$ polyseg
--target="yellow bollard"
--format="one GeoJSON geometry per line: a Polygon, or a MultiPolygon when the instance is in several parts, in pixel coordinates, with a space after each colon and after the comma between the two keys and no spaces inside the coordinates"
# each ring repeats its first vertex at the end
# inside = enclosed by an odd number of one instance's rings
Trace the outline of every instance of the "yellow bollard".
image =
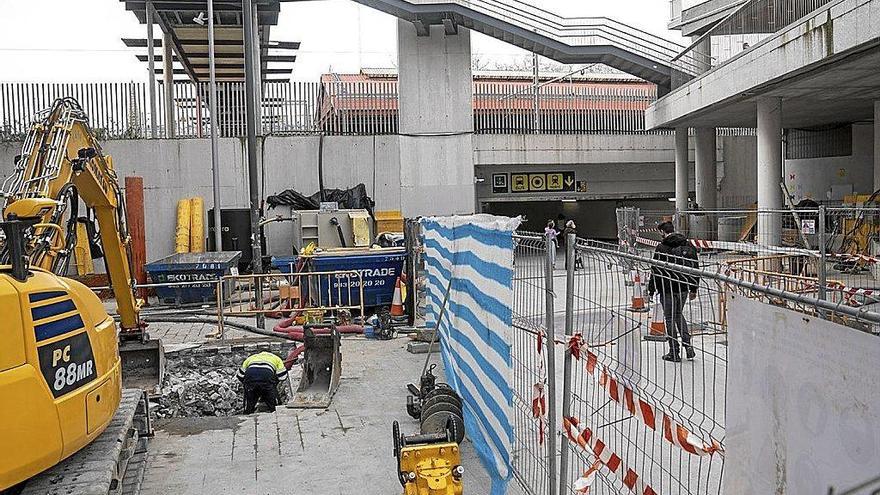
{"type": "Polygon", "coordinates": [[[190,217],[191,203],[190,199],[183,199],[178,202],[177,213],[177,220],[175,250],[176,253],[186,253],[190,251],[190,217]]]}
{"type": "Polygon", "coordinates": [[[204,201],[202,197],[191,198],[190,211],[191,218],[190,221],[190,252],[195,253],[201,253],[205,251],[205,238],[204,215],[204,201]]]}

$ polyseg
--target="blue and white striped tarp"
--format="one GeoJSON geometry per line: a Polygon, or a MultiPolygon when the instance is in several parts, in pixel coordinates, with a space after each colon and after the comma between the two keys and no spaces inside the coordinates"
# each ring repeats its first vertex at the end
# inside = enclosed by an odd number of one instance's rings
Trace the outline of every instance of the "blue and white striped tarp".
{"type": "Polygon", "coordinates": [[[439,325],[441,348],[446,378],[463,399],[466,432],[492,479],[492,495],[504,495],[511,475],[511,455],[513,439],[512,412],[511,313],[514,245],[513,233],[521,220],[487,215],[426,218],[422,220],[428,281],[426,317],[429,328],[436,322],[450,278],[452,283],[445,316],[439,325]]]}

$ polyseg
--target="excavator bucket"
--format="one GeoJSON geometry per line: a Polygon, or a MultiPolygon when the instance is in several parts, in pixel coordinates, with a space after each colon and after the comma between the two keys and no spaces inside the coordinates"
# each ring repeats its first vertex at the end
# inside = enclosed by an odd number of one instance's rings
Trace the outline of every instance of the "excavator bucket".
{"type": "Polygon", "coordinates": [[[158,393],[164,379],[165,362],[164,349],[161,341],[157,339],[138,340],[126,340],[120,339],[119,350],[123,372],[123,380],[125,388],[135,388],[143,390],[150,394],[158,393]]]}
{"type": "Polygon", "coordinates": [[[339,385],[341,370],[342,357],[340,347],[340,334],[334,324],[316,324],[304,326],[304,358],[302,366],[302,375],[297,389],[292,400],[288,404],[288,408],[327,408],[339,385]]]}

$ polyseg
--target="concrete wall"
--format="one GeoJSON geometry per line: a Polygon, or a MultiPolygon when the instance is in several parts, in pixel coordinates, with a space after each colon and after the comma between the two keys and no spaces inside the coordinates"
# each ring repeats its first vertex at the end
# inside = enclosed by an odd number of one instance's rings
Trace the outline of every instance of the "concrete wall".
{"type": "MultiPolygon", "coordinates": [[[[613,214],[615,207],[631,205],[654,211],[672,208],[666,199],[673,195],[673,135],[476,135],[471,138],[476,177],[487,179],[476,186],[482,210],[511,215],[525,215],[531,220],[528,229],[560,215],[576,219],[584,236],[614,237],[613,214]],[[544,206],[523,196],[507,195],[508,204],[503,204],[490,192],[492,171],[520,172],[526,170],[571,170],[588,183],[588,192],[566,195],[579,202],[562,202],[563,197],[547,195],[539,200],[548,202],[544,206]]],[[[212,196],[209,140],[185,139],[181,140],[150,140],[106,141],[104,150],[113,155],[121,178],[130,175],[143,175],[146,189],[148,259],[152,261],[172,253],[177,200],[200,194],[210,209],[212,196]]],[[[363,182],[380,209],[401,209],[403,205],[400,136],[331,136],[324,139],[325,187],[347,188],[363,182]]],[[[267,137],[259,152],[265,173],[263,197],[291,188],[309,195],[318,190],[317,163],[319,138],[310,136],[267,137]]],[[[726,137],[719,140],[721,198],[752,195],[746,204],[754,201],[755,165],[754,137],[726,137]]],[[[228,137],[220,142],[223,207],[247,207],[247,175],[243,160],[243,141],[228,137]]],[[[290,224],[279,223],[266,226],[269,252],[278,256],[292,251],[290,224]]],[[[8,175],[20,145],[0,142],[0,177],[8,175]]],[[[433,199],[438,209],[448,206],[455,198],[433,199]]],[[[430,170],[438,174],[442,167],[434,162],[430,170]]],[[[287,214],[286,208],[268,215],[287,214]]],[[[428,195],[421,200],[431,209],[428,195]]]]}
{"type": "Polygon", "coordinates": [[[792,160],[785,160],[784,176],[786,183],[795,200],[810,198],[820,201],[828,199],[842,200],[842,197],[832,197],[832,185],[844,186],[836,189],[848,190],[851,185],[854,193],[869,194],[873,192],[874,152],[873,124],[854,124],[852,128],[852,155],[848,156],[792,160]]]}
{"type": "Polygon", "coordinates": [[[471,32],[460,26],[457,34],[447,35],[443,26],[430,26],[429,36],[418,36],[413,23],[400,19],[398,26],[398,42],[400,109],[400,174],[401,208],[405,216],[474,213],[473,106],[471,60],[471,32]]]}
{"type": "MultiPolygon", "coordinates": [[[[474,138],[474,151],[478,200],[482,202],[539,200],[544,199],[574,199],[585,200],[639,198],[665,198],[674,194],[674,144],[672,135],[481,135],[474,138]],[[539,171],[575,171],[576,180],[587,182],[587,192],[534,194],[528,193],[493,194],[491,181],[493,173],[517,173],[525,170],[539,171]]],[[[693,186],[693,170],[691,170],[691,189],[693,186]]]]}
{"type": "MultiPolygon", "coordinates": [[[[152,261],[173,253],[177,200],[194,196],[204,196],[207,208],[212,207],[210,141],[206,139],[185,139],[181,140],[130,140],[108,141],[102,144],[105,152],[113,156],[119,177],[138,175],[144,177],[147,245],[147,259],[152,261]]],[[[396,136],[333,136],[324,139],[324,166],[325,188],[347,188],[363,182],[379,209],[400,209],[399,164],[398,140],[396,136]]],[[[292,188],[309,195],[318,190],[317,163],[319,137],[268,137],[259,151],[265,174],[260,173],[262,198],[292,188]]],[[[223,208],[248,206],[247,171],[244,161],[244,142],[236,138],[220,139],[221,196],[223,208]]],[[[270,254],[288,254],[292,248],[292,236],[286,223],[267,225],[266,230],[270,254]]],[[[12,169],[12,159],[20,150],[20,144],[0,143],[0,177],[7,177],[12,169]]],[[[287,210],[267,213],[287,215],[287,210]]]]}
{"type": "Polygon", "coordinates": [[[875,424],[880,411],[880,369],[876,364],[880,358],[877,337],[830,322],[736,296],[730,300],[729,361],[727,396],[726,461],[724,471],[725,493],[746,494],[782,494],[833,493],[857,493],[848,491],[869,480],[875,479],[880,471],[880,431],[875,424]]]}
{"type": "Polygon", "coordinates": [[[720,157],[718,167],[719,197],[718,205],[722,208],[746,208],[754,204],[757,199],[757,141],[755,136],[725,136],[718,139],[720,145],[720,157]]]}
{"type": "MultiPolygon", "coordinates": [[[[615,209],[622,206],[637,206],[646,210],[670,210],[673,204],[666,200],[674,195],[674,136],[670,135],[488,135],[474,136],[475,169],[477,180],[477,196],[482,212],[511,216],[523,215],[526,219],[523,229],[542,231],[548,219],[574,219],[582,236],[611,239],[617,236],[615,209]],[[545,193],[492,193],[492,175],[499,173],[526,172],[574,172],[576,180],[587,182],[587,192],[545,193]]],[[[691,164],[690,183],[693,190],[693,164],[691,164]]]]}
{"type": "MultiPolygon", "coordinates": [[[[842,186],[845,191],[851,186],[854,193],[867,194],[873,193],[874,153],[873,124],[854,124],[852,130],[852,154],[848,156],[785,160],[783,174],[786,184],[796,201],[806,198],[822,201],[831,199],[838,200],[843,198],[831,196],[832,186],[842,186]]],[[[745,208],[755,203],[757,192],[757,145],[755,136],[727,136],[719,138],[719,206],[726,208],[745,208]]]]}

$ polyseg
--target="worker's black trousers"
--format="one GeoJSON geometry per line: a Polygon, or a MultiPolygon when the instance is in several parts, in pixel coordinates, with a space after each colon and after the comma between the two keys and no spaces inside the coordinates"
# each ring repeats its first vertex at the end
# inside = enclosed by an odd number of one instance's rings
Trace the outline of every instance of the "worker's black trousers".
{"type": "Polygon", "coordinates": [[[250,414],[254,412],[258,401],[262,400],[268,408],[270,412],[274,412],[279,400],[277,386],[278,381],[274,372],[266,368],[260,367],[250,367],[245,372],[243,383],[245,402],[244,414],[250,414]]]}

